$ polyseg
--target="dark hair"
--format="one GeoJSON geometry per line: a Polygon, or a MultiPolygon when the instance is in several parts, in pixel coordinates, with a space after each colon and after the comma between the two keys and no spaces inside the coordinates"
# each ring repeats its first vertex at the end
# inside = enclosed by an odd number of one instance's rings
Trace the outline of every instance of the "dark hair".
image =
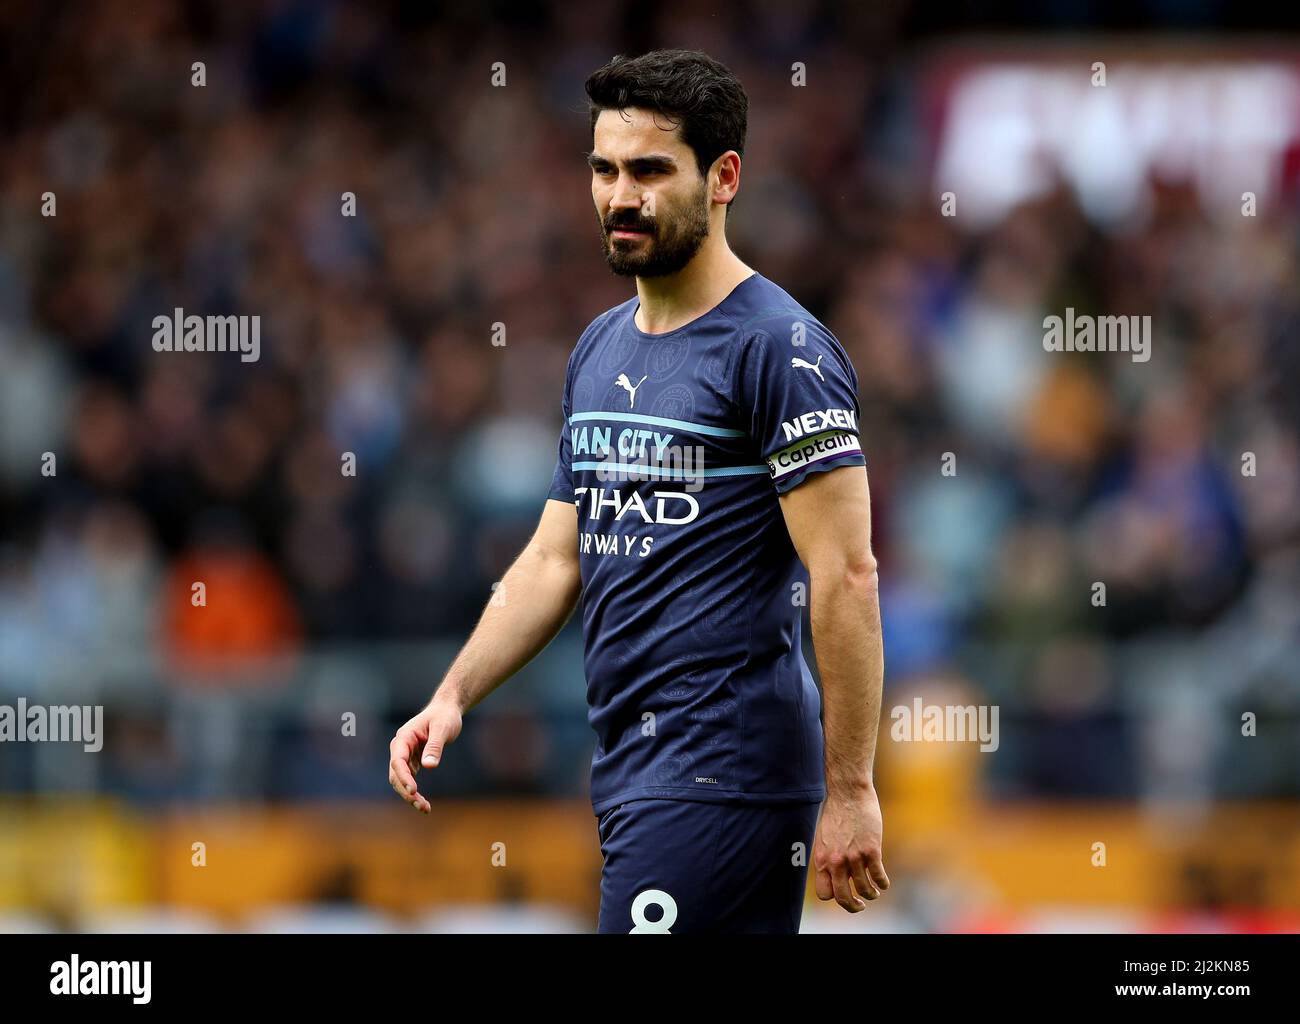
{"type": "Polygon", "coordinates": [[[693,150],[702,177],[720,155],[732,149],[743,157],[747,123],[748,96],[740,82],[724,65],[700,51],[662,48],[631,59],[620,54],[589,77],[584,86],[590,101],[590,115],[593,140],[595,124],[602,110],[638,107],[661,112],[680,123],[682,141],[693,150]]]}

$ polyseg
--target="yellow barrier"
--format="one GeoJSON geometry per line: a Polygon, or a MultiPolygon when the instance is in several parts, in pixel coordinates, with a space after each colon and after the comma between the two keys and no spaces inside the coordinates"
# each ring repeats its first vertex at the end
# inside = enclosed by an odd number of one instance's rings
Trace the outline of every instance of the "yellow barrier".
{"type": "MultiPolygon", "coordinates": [[[[595,919],[600,861],[594,817],[585,802],[480,802],[437,805],[431,817],[420,816],[400,804],[338,804],[285,807],[227,806],[151,815],[109,803],[9,802],[0,804],[0,909],[40,912],[67,923],[80,914],[122,906],[160,904],[205,910],[230,921],[265,904],[352,901],[401,915],[445,903],[550,902],[595,919]]],[[[985,906],[1013,912],[1053,905],[1155,911],[1187,907],[1300,909],[1300,815],[1291,804],[1218,806],[1201,819],[1152,818],[1130,805],[967,805],[960,815],[931,818],[897,801],[886,801],[886,862],[896,884],[906,889],[909,879],[941,879],[985,906]]]]}

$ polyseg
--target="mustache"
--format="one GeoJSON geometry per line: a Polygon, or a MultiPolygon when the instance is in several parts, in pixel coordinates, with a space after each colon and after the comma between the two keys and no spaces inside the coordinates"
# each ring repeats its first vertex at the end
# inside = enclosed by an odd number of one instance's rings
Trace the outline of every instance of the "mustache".
{"type": "Polygon", "coordinates": [[[641,230],[651,232],[655,230],[653,221],[639,218],[634,220],[624,219],[616,221],[606,222],[606,232],[623,229],[634,230],[641,230]]]}

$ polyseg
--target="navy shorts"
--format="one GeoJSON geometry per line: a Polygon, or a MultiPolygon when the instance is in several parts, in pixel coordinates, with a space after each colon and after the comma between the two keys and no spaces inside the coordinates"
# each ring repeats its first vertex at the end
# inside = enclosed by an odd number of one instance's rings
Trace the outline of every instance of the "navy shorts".
{"type": "Polygon", "coordinates": [[[664,799],[638,799],[617,805],[598,815],[603,864],[598,932],[603,933],[798,933],[802,913],[807,873],[820,802],[768,805],[713,803],[664,799]]]}

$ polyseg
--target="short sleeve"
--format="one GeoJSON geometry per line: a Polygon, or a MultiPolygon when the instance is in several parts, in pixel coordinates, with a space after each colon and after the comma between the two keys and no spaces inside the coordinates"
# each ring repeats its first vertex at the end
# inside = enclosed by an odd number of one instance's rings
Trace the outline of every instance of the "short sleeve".
{"type": "Polygon", "coordinates": [[[750,414],[750,432],[759,448],[777,492],[783,493],[803,482],[809,474],[847,465],[866,465],[859,437],[859,410],[856,373],[838,341],[818,323],[805,321],[797,338],[803,345],[763,329],[744,339],[739,379],[742,411],[750,414]]]}
{"type": "Polygon", "coordinates": [[[557,459],[548,498],[570,502],[574,502],[574,494],[572,476],[571,441],[569,423],[568,383],[566,373],[566,383],[561,405],[563,420],[560,431],[557,454],[557,459]]]}

